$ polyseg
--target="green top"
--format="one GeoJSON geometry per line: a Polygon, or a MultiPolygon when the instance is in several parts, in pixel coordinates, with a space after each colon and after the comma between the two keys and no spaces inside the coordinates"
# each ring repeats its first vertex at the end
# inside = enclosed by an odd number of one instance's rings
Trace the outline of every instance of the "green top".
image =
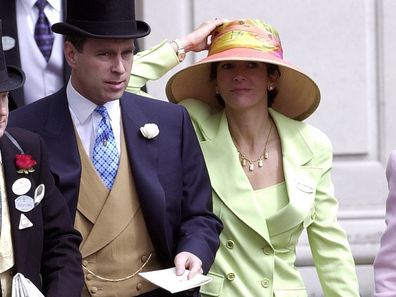
{"type": "Polygon", "coordinates": [[[281,209],[289,203],[289,199],[288,196],[285,182],[281,182],[281,183],[268,187],[254,191],[254,204],[257,209],[262,212],[262,217],[268,218],[277,213],[281,209]]]}

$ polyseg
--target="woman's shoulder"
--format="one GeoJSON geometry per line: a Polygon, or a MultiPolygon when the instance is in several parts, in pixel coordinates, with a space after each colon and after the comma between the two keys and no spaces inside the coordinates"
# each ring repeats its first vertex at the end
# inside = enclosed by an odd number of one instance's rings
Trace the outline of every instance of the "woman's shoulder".
{"type": "Polygon", "coordinates": [[[216,111],[209,105],[202,101],[194,99],[188,98],[190,99],[185,99],[180,102],[179,104],[185,107],[188,111],[192,119],[197,121],[201,121],[206,119],[216,111]]]}
{"type": "Polygon", "coordinates": [[[318,128],[308,123],[303,121],[295,120],[285,116],[277,111],[271,110],[271,115],[276,122],[280,123],[281,127],[277,128],[290,130],[291,129],[295,129],[295,132],[300,134],[304,138],[305,142],[311,146],[315,146],[326,147],[332,150],[332,145],[330,140],[328,136],[324,132],[318,128]]]}
{"type": "Polygon", "coordinates": [[[222,112],[199,100],[193,99],[183,99],[179,104],[185,107],[188,112],[199,140],[202,141],[209,138],[212,138],[214,133],[216,133],[222,118],[222,112]]]}
{"type": "Polygon", "coordinates": [[[331,147],[332,145],[330,140],[328,136],[323,131],[316,127],[308,123],[304,122],[300,122],[301,126],[301,130],[303,134],[307,135],[308,139],[312,142],[324,145],[331,147]]]}

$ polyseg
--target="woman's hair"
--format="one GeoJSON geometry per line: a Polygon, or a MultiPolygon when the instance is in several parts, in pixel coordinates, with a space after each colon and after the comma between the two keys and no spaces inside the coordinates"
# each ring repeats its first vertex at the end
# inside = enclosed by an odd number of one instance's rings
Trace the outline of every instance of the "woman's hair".
{"type": "MultiPolygon", "coordinates": [[[[281,74],[278,65],[267,63],[267,71],[268,75],[277,75],[279,78],[281,74]]],[[[273,90],[269,90],[268,93],[267,103],[268,107],[271,107],[274,102],[275,98],[278,93],[278,91],[275,87],[273,90]]],[[[217,66],[220,62],[213,62],[212,64],[211,62],[210,77],[211,82],[217,78],[217,66]]],[[[222,98],[220,94],[216,94],[216,97],[218,101],[223,107],[225,106],[224,99],[222,98]]]]}

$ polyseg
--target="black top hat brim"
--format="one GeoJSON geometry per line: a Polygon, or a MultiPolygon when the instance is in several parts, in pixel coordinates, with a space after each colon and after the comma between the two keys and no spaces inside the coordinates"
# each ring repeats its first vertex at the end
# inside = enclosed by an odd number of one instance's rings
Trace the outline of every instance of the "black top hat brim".
{"type": "Polygon", "coordinates": [[[104,39],[119,38],[126,39],[133,38],[131,39],[140,38],[146,36],[151,32],[150,26],[146,23],[142,21],[126,22],[110,22],[106,23],[98,22],[88,22],[84,23],[77,21],[75,21],[76,24],[60,22],[55,24],[51,26],[52,31],[64,35],[72,35],[76,34],[80,36],[95,38],[106,38],[104,39]]]}
{"type": "Polygon", "coordinates": [[[8,77],[9,78],[5,80],[0,82],[0,92],[6,92],[14,90],[19,88],[22,87],[25,81],[25,75],[23,71],[17,67],[13,66],[7,66],[8,77]]]}

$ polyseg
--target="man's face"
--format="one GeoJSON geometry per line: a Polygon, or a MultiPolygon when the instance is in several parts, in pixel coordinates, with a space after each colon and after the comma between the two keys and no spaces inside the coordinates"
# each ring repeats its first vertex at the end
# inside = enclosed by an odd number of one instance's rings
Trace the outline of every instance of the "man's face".
{"type": "Polygon", "coordinates": [[[65,56],[72,70],[72,75],[71,79],[73,87],[83,96],[96,104],[100,105],[113,100],[119,99],[125,91],[128,83],[133,62],[133,56],[134,48],[133,39],[98,39],[88,38],[83,47],[81,53],[69,42],[65,42],[65,56]]]}
{"type": "Polygon", "coordinates": [[[8,120],[9,111],[8,106],[8,92],[0,92],[0,137],[2,137],[6,128],[8,120]]]}

